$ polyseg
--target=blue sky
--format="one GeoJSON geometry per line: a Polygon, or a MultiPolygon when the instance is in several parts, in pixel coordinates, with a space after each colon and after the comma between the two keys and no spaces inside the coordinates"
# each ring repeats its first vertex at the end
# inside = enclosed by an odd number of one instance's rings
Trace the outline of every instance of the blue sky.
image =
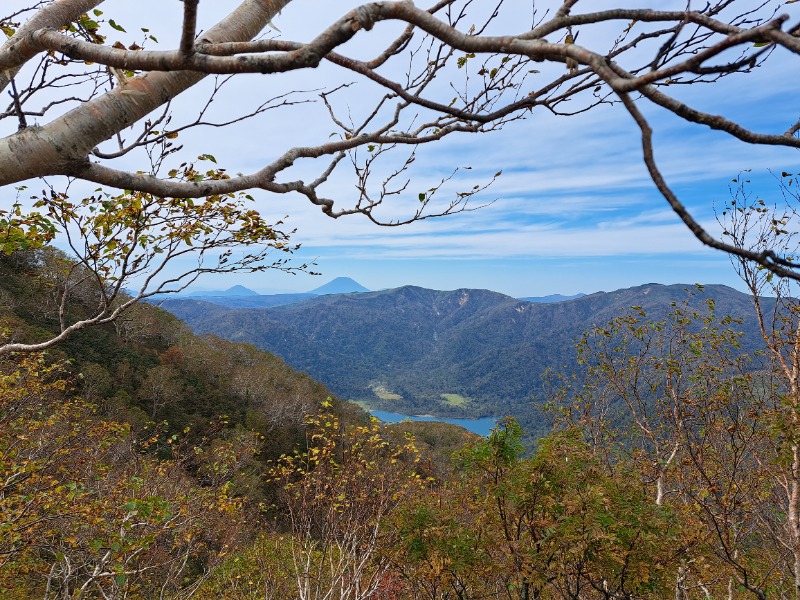
{"type": "MultiPolygon", "coordinates": [[[[456,166],[470,166],[460,190],[485,181],[502,168],[503,174],[481,199],[492,204],[476,211],[397,228],[378,228],[360,216],[333,221],[295,200],[277,202],[289,216],[287,223],[298,229],[295,239],[303,244],[301,259],[315,259],[322,277],[268,273],[234,281],[260,291],[305,291],[338,276],[350,276],[372,290],[410,284],[439,289],[486,288],[517,296],[604,291],[646,283],[721,283],[741,287],[725,255],[702,247],[679,222],[653,186],[641,160],[639,132],[620,107],[605,107],[577,117],[559,118],[540,112],[493,135],[455,138],[420,152],[409,193],[392,205],[399,215],[414,208],[418,189],[424,190],[456,166]]],[[[795,150],[750,147],[717,132],[684,123],[658,109],[646,109],[655,129],[656,155],[669,183],[702,223],[715,230],[713,205],[728,198],[728,184],[741,170],[752,169],[753,188],[766,195],[778,191],[767,169],[794,171],[799,158],[795,150]]],[[[675,90],[684,99],[700,107],[773,131],[782,131],[800,115],[800,80],[783,76],[791,59],[774,55],[771,66],[744,77],[732,77],[715,84],[675,90]]],[[[308,26],[290,6],[275,22],[289,40],[301,37],[308,26]]],[[[335,180],[332,197],[345,199],[352,195],[353,183],[346,173],[335,180]]],[[[288,139],[299,134],[291,125],[279,135],[288,139]]],[[[253,166],[258,165],[259,151],[253,147],[253,166]]],[[[220,288],[220,280],[199,285],[220,288]]],[[[665,7],[665,2],[644,4],[665,7]]]]}
{"type": "MultiPolygon", "coordinates": [[[[519,297],[610,290],[646,283],[722,283],[740,287],[725,255],[702,247],[677,220],[650,181],[641,160],[638,130],[619,106],[601,108],[576,117],[557,118],[539,111],[497,133],[476,137],[462,136],[421,150],[414,166],[411,186],[388,207],[392,215],[404,215],[416,207],[418,191],[425,190],[456,167],[471,166],[448,189],[455,191],[485,182],[499,169],[504,173],[480,199],[489,205],[480,210],[397,228],[378,228],[359,215],[332,221],[299,197],[276,198],[254,193],[259,209],[278,218],[288,215],[287,227],[297,229],[294,240],[302,244],[299,261],[314,260],[321,277],[272,273],[208,278],[197,283],[195,289],[221,289],[238,283],[263,293],[307,291],[341,275],[351,277],[372,290],[410,284],[439,289],[487,288],[519,297]]],[[[722,134],[686,124],[658,109],[645,109],[655,131],[656,156],[671,186],[702,223],[715,231],[713,205],[728,198],[728,184],[741,170],[752,169],[753,189],[767,198],[778,190],[768,170],[797,172],[799,156],[795,150],[749,147],[722,134]]],[[[715,84],[677,89],[676,93],[699,108],[738,119],[769,132],[781,132],[800,116],[800,78],[785,75],[797,72],[796,59],[775,54],[766,66],[749,75],[729,77],[715,84]]],[[[252,122],[223,130],[201,130],[180,139],[197,152],[212,152],[229,171],[252,172],[286,146],[323,141],[331,126],[319,104],[293,107],[253,128],[252,122]]],[[[274,21],[285,39],[308,39],[328,21],[357,2],[325,3],[298,0],[274,21]],[[309,19],[308,4],[320,8],[309,19]]],[[[180,2],[152,3],[164,18],[148,22],[145,16],[155,14],[118,0],[108,3],[107,12],[128,26],[140,18],[167,47],[179,15],[180,2]]],[[[276,88],[311,90],[354,78],[326,67],[276,78],[276,88]]],[[[254,75],[235,82],[215,107],[221,114],[245,108],[261,96],[263,83],[254,75]]],[[[345,171],[333,177],[326,193],[343,204],[354,197],[352,175],[345,171]]],[[[201,21],[210,23],[237,3],[229,1],[200,4],[201,21]]],[[[346,48],[350,53],[391,37],[392,30],[378,27],[365,39],[357,40],[346,48]]],[[[363,86],[342,100],[355,114],[373,91],[363,86]]],[[[176,104],[176,112],[188,110],[202,98],[202,88],[176,104]]],[[[669,7],[684,2],[621,2],[625,5],[669,7]]],[[[516,31],[513,14],[497,26],[516,31]]],[[[592,0],[591,9],[613,2],[592,0]]]]}
{"type": "MultiPolygon", "coordinates": [[[[296,237],[304,246],[299,256],[316,259],[321,278],[267,274],[248,280],[251,288],[266,291],[303,291],[336,276],[350,276],[372,290],[410,284],[439,289],[486,288],[517,296],[604,291],[646,283],[722,283],[741,288],[726,255],[703,247],[680,223],[653,186],[641,160],[639,135],[626,114],[614,107],[567,119],[538,114],[499,133],[477,138],[463,137],[429,149],[420,182],[445,176],[452,165],[471,165],[468,181],[485,181],[500,168],[504,173],[482,198],[491,204],[476,211],[393,229],[379,229],[359,216],[332,222],[309,207],[287,206],[288,223],[299,228],[296,237]]],[[[797,170],[798,154],[794,150],[754,147],[651,110],[650,114],[656,133],[656,155],[669,183],[702,223],[717,232],[713,207],[729,198],[729,184],[742,170],[751,169],[752,189],[767,198],[778,191],[772,172],[797,170]]],[[[731,117],[745,119],[771,131],[781,131],[798,115],[798,80],[773,85],[774,74],[758,74],[721,81],[717,89],[705,85],[700,102],[731,117]]],[[[414,206],[416,194],[412,192],[397,205],[414,206]]],[[[352,183],[340,181],[343,196],[349,194],[352,183]]]]}

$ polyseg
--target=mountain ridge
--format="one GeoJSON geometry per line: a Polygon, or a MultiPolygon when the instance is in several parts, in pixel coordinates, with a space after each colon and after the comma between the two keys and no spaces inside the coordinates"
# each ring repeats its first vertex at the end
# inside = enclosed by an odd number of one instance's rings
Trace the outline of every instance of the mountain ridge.
{"type": "Polygon", "coordinates": [[[148,303],[160,305],[165,301],[171,299],[196,300],[230,308],[266,308],[297,303],[321,295],[344,293],[356,293],[369,291],[351,278],[339,277],[309,292],[305,292],[270,294],[261,294],[241,285],[236,285],[226,290],[197,291],[184,295],[171,295],[161,294],[148,299],[148,303]]]}
{"type": "Polygon", "coordinates": [[[572,295],[552,294],[544,296],[526,297],[517,298],[520,300],[537,303],[551,303],[568,301],[586,296],[588,294],[582,293],[572,295]]]}
{"type": "Polygon", "coordinates": [[[310,291],[309,293],[319,295],[337,294],[354,293],[369,292],[369,290],[351,278],[347,277],[337,277],[329,282],[310,291]]]}
{"type": "Polygon", "coordinates": [[[755,348],[760,339],[754,322],[750,297],[726,286],[644,284],[611,292],[599,292],[565,302],[533,303],[488,290],[441,291],[412,286],[366,293],[316,296],[297,303],[262,309],[234,309],[173,299],[165,302],[163,307],[183,319],[198,333],[212,333],[237,342],[246,342],[279,355],[290,365],[320,380],[340,396],[376,408],[409,414],[467,417],[532,414],[531,402],[543,395],[545,372],[552,371],[568,374],[575,364],[575,344],[583,332],[612,320],[634,306],[646,311],[648,319],[660,320],[674,307],[686,302],[693,310],[702,311],[708,299],[713,299],[719,316],[728,315],[742,320],[745,333],[744,347],[755,348]]]}
{"type": "Polygon", "coordinates": [[[259,295],[258,293],[241,285],[235,285],[225,290],[194,291],[188,294],[189,297],[199,296],[208,297],[251,296],[255,296],[259,295]]]}

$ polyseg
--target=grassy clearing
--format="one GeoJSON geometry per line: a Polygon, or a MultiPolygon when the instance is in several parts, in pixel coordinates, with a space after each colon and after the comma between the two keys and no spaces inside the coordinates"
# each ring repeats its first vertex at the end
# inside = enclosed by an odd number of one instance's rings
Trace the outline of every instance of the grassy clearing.
{"type": "Polygon", "coordinates": [[[376,385],[372,387],[373,393],[382,400],[396,401],[404,399],[401,395],[392,392],[382,385],[376,385]]]}
{"type": "Polygon", "coordinates": [[[470,402],[467,398],[457,394],[441,394],[441,396],[444,400],[448,406],[455,407],[462,407],[466,406],[470,402]]]}

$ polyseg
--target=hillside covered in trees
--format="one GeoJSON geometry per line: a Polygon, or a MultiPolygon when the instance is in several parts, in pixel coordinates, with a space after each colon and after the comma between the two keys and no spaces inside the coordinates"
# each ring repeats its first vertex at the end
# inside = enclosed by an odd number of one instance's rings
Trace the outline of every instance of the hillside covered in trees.
{"type": "MultiPolygon", "coordinates": [[[[750,352],[764,346],[749,296],[725,286],[669,285],[649,284],[607,293],[598,293],[558,303],[537,303],[522,301],[488,290],[439,291],[409,286],[379,292],[324,296],[273,308],[241,309],[184,298],[167,299],[160,305],[182,319],[198,333],[211,333],[226,339],[250,343],[283,357],[290,365],[322,381],[342,398],[361,402],[370,407],[407,414],[434,414],[440,416],[473,417],[512,415],[525,423],[526,429],[545,432],[540,413],[531,407],[544,403],[549,375],[575,373],[575,346],[583,333],[610,321],[632,306],[640,306],[652,320],[664,319],[673,306],[684,305],[698,311],[712,298],[719,313],[741,319],[742,343],[750,352]]],[[[763,300],[772,307],[774,300],[763,300]]]]}
{"type": "MultiPolygon", "coordinates": [[[[358,408],[328,397],[326,388],[253,347],[192,334],[170,314],[142,304],[114,324],[81,330],[47,353],[10,354],[0,364],[0,596],[12,598],[237,598],[367,599],[544,598],[789,597],[795,592],[800,540],[795,535],[798,450],[792,441],[797,412],[790,375],[799,357],[789,328],[773,329],[763,352],[743,348],[740,320],[716,314],[714,302],[707,298],[698,306],[663,306],[659,320],[638,305],[583,334],[577,348],[577,378],[565,377],[547,398],[552,428],[530,452],[521,444],[524,433],[514,419],[504,419],[487,439],[444,424],[406,423],[388,427],[368,420],[358,408]]],[[[32,342],[57,332],[61,304],[52,302],[52,286],[64,285],[63,257],[56,251],[44,249],[0,256],[0,304],[5,338],[32,342]]],[[[75,279],[67,309],[80,312],[98,297],[89,280],[75,279]]],[[[791,313],[774,313],[786,325],[791,313]]]]}
{"type": "MultiPolygon", "coordinates": [[[[315,412],[332,395],[322,384],[289,368],[281,359],[252,347],[194,335],[170,314],[149,305],[138,305],[112,324],[81,330],[47,353],[11,355],[0,362],[0,514],[0,596],[22,598],[79,593],[93,598],[101,589],[115,597],[124,590],[141,594],[147,586],[178,586],[207,570],[236,538],[246,532],[244,498],[254,506],[269,493],[263,479],[267,462],[301,445],[306,437],[305,415],[315,412]]],[[[52,337],[59,330],[60,312],[69,319],[91,311],[98,295],[91,279],[82,279],[54,249],[0,255],[0,333],[5,341],[34,342],[52,337]],[[68,303],[61,305],[61,291],[67,283],[73,284],[68,303]]],[[[354,406],[334,400],[331,409],[347,423],[364,423],[366,415],[354,406]]]]}

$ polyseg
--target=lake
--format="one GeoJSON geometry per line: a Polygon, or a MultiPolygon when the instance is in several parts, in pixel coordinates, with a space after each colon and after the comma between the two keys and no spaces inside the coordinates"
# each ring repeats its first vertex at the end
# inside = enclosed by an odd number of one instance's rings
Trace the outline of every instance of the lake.
{"type": "Polygon", "coordinates": [[[442,422],[458,425],[472,432],[485,437],[489,435],[492,428],[496,426],[498,418],[489,417],[476,419],[444,418],[425,415],[420,416],[416,415],[408,415],[378,410],[370,411],[371,415],[387,423],[396,423],[404,420],[442,422]]]}

